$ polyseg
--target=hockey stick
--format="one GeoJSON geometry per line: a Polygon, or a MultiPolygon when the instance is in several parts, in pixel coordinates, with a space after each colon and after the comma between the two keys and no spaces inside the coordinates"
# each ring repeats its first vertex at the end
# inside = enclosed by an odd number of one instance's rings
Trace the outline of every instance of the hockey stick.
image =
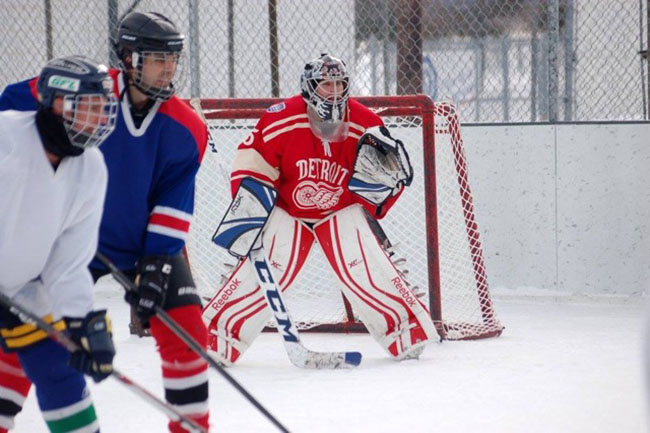
{"type": "Polygon", "coordinates": [[[248,256],[255,270],[255,273],[267,303],[271,310],[277,326],[277,330],[283,338],[284,345],[290,360],[296,366],[302,368],[325,369],[354,368],[361,364],[362,354],[358,352],[318,352],[309,350],[302,344],[296,327],[282,299],[281,291],[275,281],[264,252],[264,248],[259,248],[250,251],[248,256]]]}
{"type": "MultiPolygon", "coordinates": [[[[199,116],[205,125],[207,130],[208,136],[208,145],[212,153],[218,154],[218,151],[214,139],[212,136],[208,122],[204,112],[203,111],[201,105],[201,100],[198,98],[192,98],[188,101],[190,105],[199,116]]],[[[228,185],[230,181],[230,177],[229,173],[220,161],[217,164],[219,171],[220,171],[224,181],[224,185],[228,185]]]]}
{"type": "Polygon", "coordinates": [[[205,125],[207,130],[208,136],[208,144],[210,148],[212,153],[218,153],[217,148],[216,150],[216,145],[211,134],[207,120],[201,106],[201,102],[199,98],[192,98],[188,100],[190,105],[199,116],[205,125]]]}
{"type": "MultiPolygon", "coordinates": [[[[156,307],[156,315],[176,336],[186,344],[220,374],[268,419],[281,431],[288,433],[288,429],[282,424],[241,385],[216,361],[208,354],[198,342],[181,327],[160,307],[156,307]]],[[[109,270],[118,283],[127,291],[136,291],[137,287],[123,272],[118,269],[110,259],[101,253],[97,251],[96,256],[109,270]]]]}
{"type": "MultiPolygon", "coordinates": [[[[174,407],[161,400],[146,389],[132,381],[131,379],[114,369],[111,375],[133,392],[167,415],[173,421],[179,421],[184,428],[193,433],[207,433],[206,429],[177,411],[174,407]]],[[[14,302],[3,293],[0,292],[0,303],[12,313],[16,315],[24,322],[31,322],[47,333],[49,337],[61,345],[67,350],[72,353],[78,350],[85,350],[74,341],[64,332],[57,330],[50,324],[46,323],[43,319],[14,302]]]]}

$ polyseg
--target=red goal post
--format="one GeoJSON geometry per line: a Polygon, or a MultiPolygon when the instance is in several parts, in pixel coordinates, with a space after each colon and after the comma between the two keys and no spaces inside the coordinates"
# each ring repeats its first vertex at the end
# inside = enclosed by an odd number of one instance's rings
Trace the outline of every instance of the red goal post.
{"type": "MultiPolygon", "coordinates": [[[[446,102],[436,103],[426,95],[376,96],[354,98],[381,116],[392,135],[404,142],[412,161],[416,175],[413,184],[403,195],[387,217],[380,222],[392,243],[406,246],[404,253],[408,264],[404,279],[424,291],[434,323],[442,339],[472,339],[499,336],[503,329],[496,315],[489,292],[479,231],[476,223],[459,120],[454,105],[446,102]]],[[[230,259],[210,239],[231,199],[228,176],[235,148],[250,132],[266,109],[282,100],[275,98],[249,98],[245,99],[200,99],[200,106],[211,132],[211,148],[207,151],[197,178],[195,218],[188,241],[188,254],[197,285],[202,293],[210,295],[216,291],[228,269],[223,266],[230,259]]],[[[294,319],[302,329],[334,331],[354,331],[361,328],[349,306],[335,288],[337,283],[324,261],[312,251],[313,269],[306,269],[307,277],[295,282],[287,292],[286,301],[294,319]],[[319,311],[331,308],[337,312],[330,315],[319,311]],[[313,288],[319,284],[324,288],[313,288]]],[[[316,243],[312,250],[320,250],[316,243]]]]}

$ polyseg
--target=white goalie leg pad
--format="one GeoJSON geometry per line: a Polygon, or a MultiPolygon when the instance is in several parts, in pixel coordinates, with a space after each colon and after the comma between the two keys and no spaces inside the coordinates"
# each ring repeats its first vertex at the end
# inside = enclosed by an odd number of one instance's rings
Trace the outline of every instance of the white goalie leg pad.
{"type": "Polygon", "coordinates": [[[325,220],[316,224],[314,230],[318,241],[334,271],[343,285],[342,290],[373,337],[390,355],[399,360],[413,358],[419,356],[425,344],[438,336],[435,327],[426,308],[411,291],[371,230],[360,205],[352,205],[333,214],[325,220]]]}
{"type": "MultiPolygon", "coordinates": [[[[271,314],[258,283],[255,271],[248,259],[241,261],[225,283],[205,306],[203,310],[203,319],[209,331],[208,346],[219,361],[228,366],[237,361],[270,320],[271,314]]],[[[275,278],[284,293],[299,274],[314,242],[314,235],[306,225],[290,216],[282,209],[275,208],[268,222],[263,235],[263,243],[269,256],[268,260],[273,270],[275,278]]]]}

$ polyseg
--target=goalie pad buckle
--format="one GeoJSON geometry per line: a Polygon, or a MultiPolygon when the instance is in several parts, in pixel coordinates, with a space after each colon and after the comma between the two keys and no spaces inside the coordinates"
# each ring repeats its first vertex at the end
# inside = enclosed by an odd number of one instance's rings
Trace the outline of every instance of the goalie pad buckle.
{"type": "Polygon", "coordinates": [[[357,156],[355,161],[353,173],[348,184],[348,189],[353,193],[360,196],[371,203],[378,206],[385,202],[389,197],[397,194],[403,187],[411,184],[413,177],[413,170],[407,153],[402,142],[392,138],[387,128],[383,126],[369,128],[359,139],[357,147],[357,156]]]}

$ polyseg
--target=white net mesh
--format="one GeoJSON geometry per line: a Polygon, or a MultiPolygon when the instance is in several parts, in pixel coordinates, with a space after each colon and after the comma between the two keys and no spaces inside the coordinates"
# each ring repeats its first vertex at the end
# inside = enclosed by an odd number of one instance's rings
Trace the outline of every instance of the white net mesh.
{"type": "MultiPolygon", "coordinates": [[[[417,286],[425,293],[424,302],[433,306],[432,314],[440,331],[446,339],[473,338],[487,334],[498,334],[502,328],[495,315],[489,298],[478,232],[473,217],[473,211],[460,137],[453,105],[439,105],[435,109],[446,115],[436,116],[435,153],[436,166],[433,172],[433,158],[425,157],[431,173],[435,172],[437,195],[438,240],[440,259],[440,291],[436,288],[435,265],[427,256],[427,225],[432,226],[426,216],[425,158],[422,117],[413,115],[413,109],[402,115],[382,116],[387,112],[394,114],[400,110],[388,105],[371,107],[382,117],[392,136],[403,141],[409,154],[415,175],[413,182],[380,224],[398,252],[391,259],[406,258],[407,279],[412,287],[417,286]],[[442,303],[442,322],[436,304],[435,297],[442,303]]],[[[189,258],[197,285],[204,296],[211,297],[220,288],[222,274],[230,273],[227,264],[236,262],[227,252],[211,242],[211,238],[231,200],[229,174],[236,147],[246,137],[257,122],[257,117],[247,118],[250,114],[241,110],[220,110],[218,115],[225,119],[210,119],[208,123],[217,152],[208,149],[197,178],[195,215],[188,243],[189,258]]],[[[331,270],[318,245],[314,245],[304,268],[284,297],[292,316],[302,330],[319,325],[333,325],[349,322],[337,278],[331,270]]],[[[363,103],[374,105],[373,98],[366,98],[363,103]]],[[[208,118],[215,112],[205,111],[208,118]]]]}

